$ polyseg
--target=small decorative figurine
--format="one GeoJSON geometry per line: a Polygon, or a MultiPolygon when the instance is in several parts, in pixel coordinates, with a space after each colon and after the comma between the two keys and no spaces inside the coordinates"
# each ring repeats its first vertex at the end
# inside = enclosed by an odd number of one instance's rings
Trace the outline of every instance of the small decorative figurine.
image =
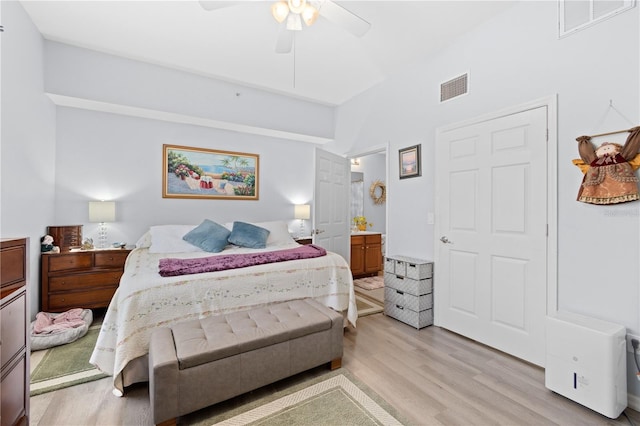
{"type": "Polygon", "coordinates": [[[53,237],[49,235],[46,235],[41,238],[41,252],[48,252],[53,251],[54,248],[53,243],[53,237]]]}
{"type": "Polygon", "coordinates": [[[81,248],[83,250],[90,250],[94,249],[94,246],[92,238],[85,238],[82,243],[81,248]]]}

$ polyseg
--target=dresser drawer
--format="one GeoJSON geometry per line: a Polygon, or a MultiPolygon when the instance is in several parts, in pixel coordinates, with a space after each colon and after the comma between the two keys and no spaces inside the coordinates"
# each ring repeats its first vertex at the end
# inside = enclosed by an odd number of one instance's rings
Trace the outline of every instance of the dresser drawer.
{"type": "Polygon", "coordinates": [[[395,259],[389,257],[385,257],[384,260],[384,271],[390,273],[395,274],[395,263],[396,263],[395,259]]]}
{"type": "Polygon", "coordinates": [[[27,370],[26,353],[23,353],[20,357],[9,365],[2,371],[3,375],[0,387],[0,393],[2,396],[1,404],[2,418],[2,424],[11,425],[28,424],[28,420],[24,421],[28,413],[25,411],[28,404],[26,400],[29,373],[27,370]]]}
{"type": "Polygon", "coordinates": [[[82,291],[63,293],[49,294],[49,305],[51,310],[59,312],[74,308],[91,308],[108,306],[117,288],[116,286],[104,288],[82,291]]]}
{"type": "Polygon", "coordinates": [[[423,295],[432,292],[432,278],[417,280],[403,277],[398,275],[385,272],[384,277],[384,281],[385,287],[387,287],[417,296],[423,295]]]}
{"type": "Polygon", "coordinates": [[[4,249],[0,252],[0,265],[2,265],[2,274],[0,274],[1,285],[2,287],[17,283],[25,280],[25,246],[15,246],[4,249]]]}
{"type": "Polygon", "coordinates": [[[433,263],[416,263],[410,260],[404,262],[406,271],[405,276],[409,278],[418,280],[423,279],[432,278],[433,270],[433,263]]]}
{"type": "Polygon", "coordinates": [[[7,302],[2,305],[1,310],[0,333],[2,343],[0,346],[0,359],[3,364],[7,362],[18,353],[26,347],[26,338],[27,334],[26,325],[27,321],[26,316],[26,293],[23,291],[18,294],[14,293],[7,302]]]}
{"type": "Polygon", "coordinates": [[[433,324],[433,309],[429,309],[417,312],[385,300],[384,314],[388,316],[399,320],[407,324],[419,329],[433,324]]]}
{"type": "Polygon", "coordinates": [[[114,250],[104,252],[99,252],[95,253],[94,264],[97,267],[116,267],[123,268],[126,259],[130,251],[123,252],[119,252],[114,250]]]}
{"type": "Polygon", "coordinates": [[[393,304],[417,312],[433,308],[433,294],[430,293],[419,296],[412,295],[389,287],[385,287],[384,298],[385,296],[385,301],[388,301],[393,304]]]}
{"type": "Polygon", "coordinates": [[[85,269],[93,267],[93,257],[92,253],[75,253],[71,254],[58,254],[42,255],[47,256],[48,262],[48,271],[51,272],[79,269],[85,269]]]}
{"type": "Polygon", "coordinates": [[[49,277],[49,292],[55,292],[82,289],[104,286],[118,286],[122,272],[118,271],[112,271],[114,272],[93,273],[77,274],[58,277],[49,277]]]}

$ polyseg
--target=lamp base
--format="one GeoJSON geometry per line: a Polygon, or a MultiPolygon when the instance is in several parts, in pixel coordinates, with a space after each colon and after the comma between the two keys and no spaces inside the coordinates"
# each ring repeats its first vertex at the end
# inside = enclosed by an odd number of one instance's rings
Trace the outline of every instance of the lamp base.
{"type": "Polygon", "coordinates": [[[107,228],[105,223],[101,222],[98,228],[98,248],[106,248],[107,246],[107,228]]]}

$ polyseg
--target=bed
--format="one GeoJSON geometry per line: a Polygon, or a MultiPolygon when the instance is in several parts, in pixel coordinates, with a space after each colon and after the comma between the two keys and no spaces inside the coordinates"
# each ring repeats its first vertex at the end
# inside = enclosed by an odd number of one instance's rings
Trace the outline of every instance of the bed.
{"type": "MultiPolygon", "coordinates": [[[[127,259],[120,284],[106,312],[90,362],[100,370],[113,376],[114,393],[122,395],[125,387],[137,382],[148,381],[147,359],[149,339],[154,328],[215,314],[247,309],[277,302],[311,297],[323,304],[345,314],[348,321],[355,326],[357,315],[352,275],[348,264],[341,256],[331,252],[319,257],[278,262],[222,271],[163,277],[159,273],[160,259],[190,259],[291,249],[300,246],[289,235],[285,222],[262,222],[254,224],[270,231],[265,248],[251,248],[228,245],[219,253],[206,252],[182,240],[182,236],[197,227],[186,225],[169,225],[153,227],[139,240],[127,259]]],[[[231,230],[233,224],[225,224],[231,230]]]]}

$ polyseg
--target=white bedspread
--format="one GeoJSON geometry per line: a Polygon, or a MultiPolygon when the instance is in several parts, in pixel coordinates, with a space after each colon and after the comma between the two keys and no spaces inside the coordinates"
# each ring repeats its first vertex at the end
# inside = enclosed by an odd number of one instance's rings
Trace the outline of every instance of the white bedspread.
{"type": "MultiPolygon", "coordinates": [[[[120,284],[107,310],[90,362],[103,372],[114,376],[114,386],[123,391],[121,374],[129,362],[147,354],[151,332],[155,327],[169,326],[177,322],[264,305],[276,302],[310,297],[340,312],[347,310],[347,319],[355,326],[357,315],[352,276],[349,266],[341,256],[330,252],[325,256],[316,258],[290,261],[217,272],[171,277],[161,277],[158,273],[158,260],[165,257],[188,258],[211,256],[211,252],[156,254],[143,247],[132,251],[127,260],[120,284]]],[[[257,250],[237,248],[224,250],[224,255],[257,250]]],[[[271,249],[293,248],[298,244],[294,244],[271,249]]]]}

